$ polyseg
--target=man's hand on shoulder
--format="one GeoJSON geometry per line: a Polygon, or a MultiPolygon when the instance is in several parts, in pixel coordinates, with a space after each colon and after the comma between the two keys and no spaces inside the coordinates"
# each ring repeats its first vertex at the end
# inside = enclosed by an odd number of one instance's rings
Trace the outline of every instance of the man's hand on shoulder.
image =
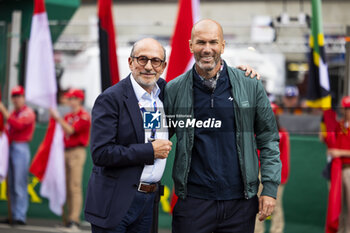
{"type": "Polygon", "coordinates": [[[259,221],[263,221],[264,220],[273,213],[276,203],[276,199],[272,197],[266,196],[260,196],[259,201],[259,221]]]}
{"type": "Polygon", "coordinates": [[[163,159],[167,158],[170,151],[171,151],[172,143],[171,141],[163,139],[156,139],[156,140],[152,142],[152,144],[154,152],[154,158],[157,159],[163,159]]]}
{"type": "Polygon", "coordinates": [[[250,66],[248,65],[240,65],[235,68],[239,69],[243,71],[246,71],[245,74],[247,76],[251,75],[249,76],[252,78],[256,77],[258,81],[259,79],[260,81],[260,74],[250,66]]]}

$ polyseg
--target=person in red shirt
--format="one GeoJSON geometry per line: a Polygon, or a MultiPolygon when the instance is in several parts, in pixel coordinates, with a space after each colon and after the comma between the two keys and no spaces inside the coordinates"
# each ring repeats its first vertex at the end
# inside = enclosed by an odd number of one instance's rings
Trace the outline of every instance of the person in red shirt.
{"type": "Polygon", "coordinates": [[[327,213],[326,230],[327,233],[344,232],[350,232],[350,96],[345,96],[342,100],[342,106],[344,109],[344,117],[339,121],[336,124],[334,132],[328,130],[325,138],[328,148],[327,154],[332,155],[331,174],[331,185],[329,195],[329,201],[327,213]],[[340,193],[344,193],[342,198],[340,193]]]}
{"type": "MultiPolygon", "coordinates": [[[[284,187],[287,182],[289,177],[290,157],[290,144],[289,135],[288,131],[280,126],[278,119],[279,106],[271,102],[271,107],[275,115],[277,125],[279,132],[280,141],[279,145],[280,153],[280,159],[282,164],[281,179],[281,183],[278,188],[276,203],[275,209],[273,214],[271,217],[271,222],[270,233],[284,233],[284,224],[285,226],[283,207],[283,203],[282,203],[284,187]]],[[[255,233],[265,233],[265,223],[258,220],[257,217],[256,222],[255,233]]],[[[261,184],[260,186],[260,193],[261,191],[261,184]]]]}
{"type": "MultiPolygon", "coordinates": [[[[8,133],[10,144],[10,152],[8,172],[8,178],[10,194],[12,218],[12,224],[25,225],[26,221],[26,215],[29,203],[27,190],[28,180],[28,173],[30,158],[29,142],[31,141],[35,127],[35,114],[32,109],[25,105],[24,90],[23,86],[15,86],[11,92],[11,100],[14,106],[14,112],[9,113],[5,106],[0,101],[0,111],[7,122],[6,129],[8,133]]],[[[9,220],[5,220],[4,223],[10,223],[9,220]]]]}
{"type": "Polygon", "coordinates": [[[68,219],[67,228],[75,229],[79,229],[80,216],[83,201],[82,194],[82,183],[83,169],[86,158],[86,147],[89,143],[90,129],[91,122],[89,113],[83,108],[84,92],[79,89],[70,89],[65,95],[68,99],[68,104],[71,108],[71,112],[65,115],[64,118],[60,117],[57,111],[51,109],[50,112],[51,116],[61,125],[64,131],[65,155],[66,182],[67,198],[68,219]]]}

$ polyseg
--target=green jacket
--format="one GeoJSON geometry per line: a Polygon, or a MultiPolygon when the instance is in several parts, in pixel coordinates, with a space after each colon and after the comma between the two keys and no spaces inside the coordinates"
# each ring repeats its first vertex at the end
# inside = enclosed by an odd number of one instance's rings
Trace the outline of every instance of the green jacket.
{"type": "MultiPolygon", "coordinates": [[[[235,121],[237,152],[241,169],[242,178],[244,185],[244,194],[246,199],[253,197],[257,194],[259,183],[259,160],[256,149],[260,149],[261,178],[263,185],[262,195],[270,196],[276,198],[278,185],[280,184],[281,175],[281,163],[279,157],[279,136],[274,115],[262,84],[256,79],[245,77],[244,72],[234,68],[227,67],[229,77],[232,88],[232,93],[234,104],[235,121]]],[[[168,117],[174,121],[185,120],[188,118],[193,119],[194,113],[193,106],[193,75],[192,69],[166,84],[164,106],[168,117]]],[[[176,152],[172,174],[175,187],[175,193],[182,199],[186,198],[187,192],[187,180],[191,165],[191,159],[194,140],[194,127],[180,127],[177,125],[174,129],[177,137],[176,152]]]]}

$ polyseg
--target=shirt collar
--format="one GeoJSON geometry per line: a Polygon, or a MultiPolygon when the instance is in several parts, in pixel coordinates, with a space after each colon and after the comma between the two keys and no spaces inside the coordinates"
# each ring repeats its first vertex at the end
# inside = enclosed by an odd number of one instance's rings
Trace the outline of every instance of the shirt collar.
{"type": "Polygon", "coordinates": [[[157,99],[160,93],[160,89],[156,82],[155,85],[151,93],[151,95],[137,83],[135,79],[131,73],[130,75],[131,83],[138,101],[139,101],[142,99],[149,99],[153,97],[153,99],[157,99]]]}

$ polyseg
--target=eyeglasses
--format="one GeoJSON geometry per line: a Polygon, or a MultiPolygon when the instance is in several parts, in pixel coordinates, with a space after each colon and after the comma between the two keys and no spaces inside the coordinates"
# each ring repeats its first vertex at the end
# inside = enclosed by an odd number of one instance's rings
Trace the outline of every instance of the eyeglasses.
{"type": "Polygon", "coordinates": [[[137,57],[133,56],[131,57],[136,59],[138,64],[142,66],[145,66],[148,62],[150,60],[151,61],[151,65],[155,68],[159,67],[164,61],[159,58],[154,58],[150,59],[148,57],[144,56],[141,56],[137,57]]]}

